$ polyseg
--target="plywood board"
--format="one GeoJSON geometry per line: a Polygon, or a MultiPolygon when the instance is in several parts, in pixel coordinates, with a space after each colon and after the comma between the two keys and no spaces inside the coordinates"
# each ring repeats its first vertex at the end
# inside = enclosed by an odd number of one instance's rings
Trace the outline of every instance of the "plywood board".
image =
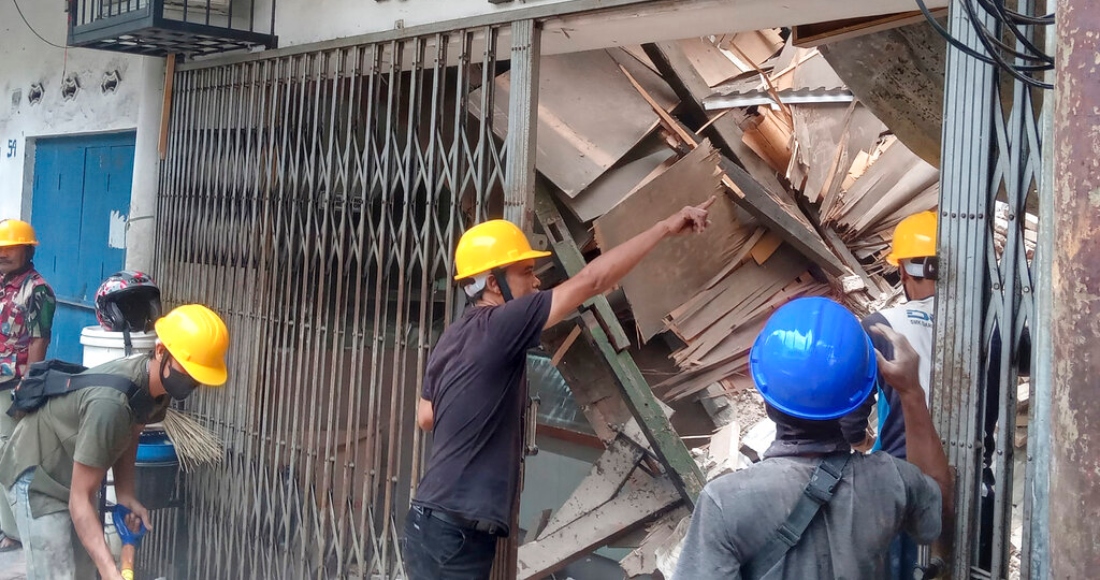
{"type": "Polygon", "coordinates": [[[734,48],[757,65],[761,65],[778,53],[784,46],[784,42],[777,29],[764,29],[766,30],[750,31],[738,33],[722,45],[734,48]]]}
{"type": "Polygon", "coordinates": [[[580,221],[589,222],[603,215],[652,177],[656,171],[668,170],[678,158],[659,138],[649,138],[638,146],[638,154],[632,159],[628,156],[602,175],[585,190],[573,198],[563,197],[562,201],[580,221]]]}
{"type": "MultiPolygon", "coordinates": [[[[620,48],[543,57],[540,63],[538,138],[535,167],[568,196],[574,197],[590,185],[634,147],[657,125],[658,119],[647,102],[640,96],[620,70],[621,63],[666,111],[673,109],[679,101],[666,83],[648,67],[620,48]]],[[[494,132],[502,139],[507,132],[510,74],[504,73],[495,79],[494,132]]],[[[473,114],[480,113],[480,91],[473,91],[468,100],[473,114]]]]}
{"type": "Polygon", "coordinates": [[[745,72],[720,49],[710,42],[701,38],[693,38],[679,41],[680,46],[689,60],[708,86],[713,87],[740,75],[745,72]]]}
{"type": "Polygon", "coordinates": [[[624,201],[594,223],[597,243],[605,252],[621,244],[687,205],[701,204],[714,195],[718,197],[711,209],[711,225],[704,234],[683,236],[665,240],[622,280],[622,286],[633,310],[639,331],[645,341],[664,329],[664,317],[696,293],[733,257],[744,238],[752,234],[736,222],[734,205],[721,191],[721,175],[718,169],[719,154],[707,141],[624,201]]]}

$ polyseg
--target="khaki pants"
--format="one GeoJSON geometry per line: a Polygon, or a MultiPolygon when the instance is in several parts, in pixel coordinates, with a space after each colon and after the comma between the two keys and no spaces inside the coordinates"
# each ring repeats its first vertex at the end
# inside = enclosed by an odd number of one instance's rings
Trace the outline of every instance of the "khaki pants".
{"type": "MultiPolygon", "coordinates": [[[[12,403],[10,390],[2,390],[0,394],[0,454],[3,453],[15,429],[17,421],[8,416],[7,412],[12,403]]],[[[7,494],[7,490],[0,486],[0,531],[14,540],[19,540],[20,536],[7,494]]]]}
{"type": "Polygon", "coordinates": [[[7,492],[23,539],[23,551],[26,563],[26,580],[90,580],[96,578],[96,569],[89,555],[79,539],[68,511],[61,511],[35,518],[30,514],[29,487],[33,471],[28,469],[7,492]]]}

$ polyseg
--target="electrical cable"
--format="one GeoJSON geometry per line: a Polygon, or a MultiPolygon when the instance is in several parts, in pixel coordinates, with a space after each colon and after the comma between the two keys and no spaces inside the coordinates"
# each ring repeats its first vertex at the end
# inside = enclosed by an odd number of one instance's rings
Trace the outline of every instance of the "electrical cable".
{"type": "Polygon", "coordinates": [[[51,46],[67,50],[68,46],[58,45],[46,39],[34,29],[34,28],[29,22],[23,13],[18,3],[18,0],[12,0],[19,15],[29,30],[41,41],[51,46]]]}
{"type": "MultiPolygon", "coordinates": [[[[1004,46],[1002,42],[993,36],[991,32],[982,25],[978,19],[978,15],[971,0],[963,0],[963,6],[979,40],[989,56],[995,61],[1000,68],[1021,82],[1033,87],[1053,90],[1053,86],[1042,82],[1026,74],[1034,68],[1026,65],[1008,63],[993,44],[1004,46]]],[[[1054,65],[1043,65],[1037,70],[1051,70],[1054,65]]],[[[1019,55],[1014,50],[1010,52],[1019,55]]]]}
{"type": "Polygon", "coordinates": [[[956,38],[933,17],[924,0],[916,0],[918,6],[933,29],[953,47],[968,56],[986,64],[995,66],[1011,75],[1015,79],[1031,87],[1049,89],[1054,87],[1034,77],[1033,74],[1053,70],[1054,59],[1036,46],[1021,27],[1048,26],[1054,23],[1054,15],[1050,14],[1039,17],[1019,13],[1006,7],[1003,0],[960,0],[974,34],[986,54],[981,53],[956,38]],[[1002,41],[1001,34],[993,33],[983,24],[979,14],[980,10],[996,21],[998,32],[1008,28],[1017,44],[1016,48],[1002,41]],[[1008,62],[1013,58],[1017,62],[1008,62]]]}

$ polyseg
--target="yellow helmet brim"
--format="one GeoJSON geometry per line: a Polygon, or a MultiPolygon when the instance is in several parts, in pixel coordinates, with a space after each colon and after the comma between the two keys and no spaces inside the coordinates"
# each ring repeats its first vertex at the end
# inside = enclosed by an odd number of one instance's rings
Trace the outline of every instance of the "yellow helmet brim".
{"type": "Polygon", "coordinates": [[[468,279],[493,270],[497,268],[506,267],[510,265],[531,259],[535,259],[544,258],[552,256],[552,252],[533,250],[522,253],[507,260],[500,261],[499,263],[494,263],[488,264],[482,268],[475,271],[465,273],[462,275],[456,275],[454,279],[457,281],[468,279]]]}

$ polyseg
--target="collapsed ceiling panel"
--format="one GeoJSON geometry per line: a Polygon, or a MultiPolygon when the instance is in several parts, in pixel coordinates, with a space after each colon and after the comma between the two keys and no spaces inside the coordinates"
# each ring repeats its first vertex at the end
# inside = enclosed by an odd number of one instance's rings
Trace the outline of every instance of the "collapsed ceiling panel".
{"type": "MultiPolygon", "coordinates": [[[[657,125],[657,118],[620,70],[620,65],[626,68],[666,110],[672,110],[678,101],[668,85],[651,69],[620,48],[544,57],[540,64],[538,135],[536,162],[537,170],[548,178],[567,196],[575,197],[594,182],[641,141],[657,125]]],[[[495,77],[494,130],[501,139],[507,133],[510,73],[505,73],[495,77]]],[[[474,91],[469,98],[471,109],[476,113],[480,104],[480,91],[474,91]]]]}

